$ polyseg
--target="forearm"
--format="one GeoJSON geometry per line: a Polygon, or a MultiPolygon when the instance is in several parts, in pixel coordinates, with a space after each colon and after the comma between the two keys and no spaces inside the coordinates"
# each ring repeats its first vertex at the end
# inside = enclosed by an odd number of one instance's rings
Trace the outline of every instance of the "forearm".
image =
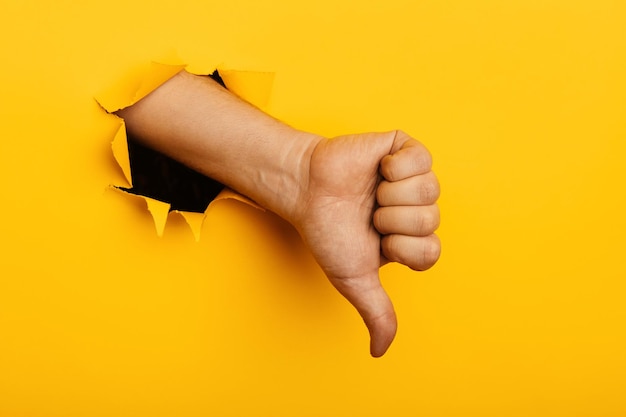
{"type": "Polygon", "coordinates": [[[308,173],[310,157],[320,137],[296,130],[276,120],[236,97],[209,78],[196,76],[182,71],[136,104],[117,113],[125,119],[128,130],[146,145],[159,151],[232,188],[252,199],[264,207],[287,219],[293,219],[298,200],[308,185],[308,173]]]}

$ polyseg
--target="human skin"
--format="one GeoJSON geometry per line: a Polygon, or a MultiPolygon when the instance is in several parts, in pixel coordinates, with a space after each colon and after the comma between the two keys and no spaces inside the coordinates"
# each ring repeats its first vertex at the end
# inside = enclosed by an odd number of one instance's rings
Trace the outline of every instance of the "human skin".
{"type": "Polygon", "coordinates": [[[230,187],[277,214],[294,226],[332,284],[358,310],[370,333],[370,354],[375,357],[382,356],[393,341],[397,328],[397,320],[391,301],[380,283],[379,268],[388,261],[399,262],[415,270],[427,270],[439,259],[440,241],[434,233],[439,224],[439,210],[436,202],[439,196],[439,184],[433,172],[431,155],[423,145],[402,131],[348,135],[329,139],[292,128],[243,101],[207,77],[196,76],[182,71],[137,103],[116,113],[125,120],[127,129],[143,143],[230,187]]]}

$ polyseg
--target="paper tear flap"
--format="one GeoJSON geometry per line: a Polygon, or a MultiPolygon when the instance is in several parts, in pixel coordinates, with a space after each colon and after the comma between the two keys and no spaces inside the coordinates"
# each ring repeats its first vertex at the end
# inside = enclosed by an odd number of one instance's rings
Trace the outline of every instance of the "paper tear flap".
{"type": "Polygon", "coordinates": [[[206,212],[202,213],[191,212],[181,211],[175,211],[180,214],[181,214],[191,229],[197,243],[200,239],[200,237],[202,226],[206,217],[206,212]]]}
{"type": "Polygon", "coordinates": [[[170,209],[170,204],[157,200],[153,199],[149,197],[141,196],[146,202],[149,210],[153,217],[158,236],[162,237],[169,213],[170,209]]]}
{"type": "Polygon", "coordinates": [[[115,159],[122,170],[126,179],[128,182],[128,189],[133,187],[129,155],[126,131],[124,122],[122,121],[119,128],[114,137],[111,143],[112,151],[115,159]]]}

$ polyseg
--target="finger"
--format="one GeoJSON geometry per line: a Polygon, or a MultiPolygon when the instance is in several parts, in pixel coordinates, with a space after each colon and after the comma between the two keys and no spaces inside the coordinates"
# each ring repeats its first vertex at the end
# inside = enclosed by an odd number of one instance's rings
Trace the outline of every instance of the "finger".
{"type": "Polygon", "coordinates": [[[432,159],[430,154],[424,145],[409,136],[405,132],[397,131],[391,154],[384,156],[380,163],[380,174],[388,181],[397,181],[417,175],[424,174],[430,171],[432,167],[432,159]],[[394,150],[398,144],[401,144],[397,151],[394,150]]]}
{"type": "Polygon", "coordinates": [[[419,205],[427,205],[434,204],[439,197],[440,193],[439,183],[434,173],[430,171],[424,174],[413,176],[399,181],[391,182],[383,180],[378,186],[377,191],[377,201],[379,205],[384,206],[419,205]]]}
{"type": "Polygon", "coordinates": [[[430,236],[439,226],[440,217],[438,205],[434,204],[427,206],[397,206],[381,207],[376,210],[373,217],[374,226],[380,234],[399,234],[413,236],[430,236]]]}
{"type": "Polygon", "coordinates": [[[385,353],[391,344],[395,336],[397,328],[397,320],[393,306],[387,294],[381,285],[377,272],[369,276],[347,279],[329,279],[338,290],[357,310],[363,319],[370,333],[370,352],[373,357],[380,357],[385,353]]]}
{"type": "Polygon", "coordinates": [[[440,256],[441,248],[439,238],[434,234],[423,237],[408,236],[399,234],[392,234],[384,236],[381,240],[381,249],[384,256],[391,261],[398,262],[403,264],[415,270],[422,271],[430,268],[436,263],[440,256]]]}

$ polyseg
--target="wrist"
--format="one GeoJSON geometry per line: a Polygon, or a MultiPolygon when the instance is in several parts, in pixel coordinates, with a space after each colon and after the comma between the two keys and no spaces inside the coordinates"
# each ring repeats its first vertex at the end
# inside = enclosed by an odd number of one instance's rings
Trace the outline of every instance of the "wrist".
{"type": "Polygon", "coordinates": [[[286,136],[276,142],[284,145],[269,166],[261,166],[256,176],[259,180],[257,191],[259,195],[257,201],[264,206],[295,226],[300,213],[306,203],[306,197],[309,187],[309,173],[311,157],[317,145],[324,138],[320,136],[290,128],[281,134],[286,136]]]}

